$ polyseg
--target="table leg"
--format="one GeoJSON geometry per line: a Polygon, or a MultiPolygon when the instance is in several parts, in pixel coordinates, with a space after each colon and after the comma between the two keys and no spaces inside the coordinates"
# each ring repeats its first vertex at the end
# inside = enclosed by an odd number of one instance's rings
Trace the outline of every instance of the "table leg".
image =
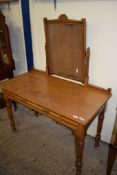
{"type": "Polygon", "coordinates": [[[39,112],[35,111],[35,116],[38,117],[38,113],[39,112]]]}
{"type": "Polygon", "coordinates": [[[17,109],[17,105],[16,102],[12,101],[14,107],[14,111],[18,110],[17,109]]]}
{"type": "Polygon", "coordinates": [[[116,147],[115,149],[113,145],[109,145],[108,159],[107,166],[107,170],[106,175],[110,175],[111,173],[111,169],[112,171],[113,165],[117,154],[117,150],[116,147]]]}
{"type": "Polygon", "coordinates": [[[79,175],[81,173],[82,163],[83,152],[84,146],[84,141],[86,134],[86,130],[81,126],[80,126],[77,131],[74,132],[75,140],[75,145],[76,159],[75,163],[76,167],[76,175],[79,175]]]}
{"type": "Polygon", "coordinates": [[[95,147],[98,147],[99,145],[100,140],[101,136],[101,132],[103,124],[104,117],[105,111],[105,106],[104,108],[100,114],[99,113],[98,120],[97,133],[95,137],[95,147]]]}
{"type": "Polygon", "coordinates": [[[13,116],[12,105],[10,100],[6,98],[5,99],[6,103],[6,107],[8,115],[10,122],[11,128],[12,126],[12,131],[15,132],[17,131],[15,125],[14,119],[13,116]]]}

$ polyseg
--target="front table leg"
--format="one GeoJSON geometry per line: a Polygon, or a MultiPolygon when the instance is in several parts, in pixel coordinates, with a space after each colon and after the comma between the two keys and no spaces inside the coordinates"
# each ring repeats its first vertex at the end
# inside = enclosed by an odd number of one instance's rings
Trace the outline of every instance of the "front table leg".
{"type": "Polygon", "coordinates": [[[100,114],[99,113],[98,119],[97,132],[96,136],[95,137],[95,147],[98,147],[99,145],[100,140],[101,136],[101,132],[103,124],[104,116],[106,107],[104,107],[104,108],[100,114]]]}
{"type": "Polygon", "coordinates": [[[18,131],[16,129],[14,120],[13,115],[12,107],[11,100],[10,100],[6,98],[5,99],[6,103],[6,107],[8,115],[10,122],[11,128],[12,126],[12,131],[14,132],[18,131]]]}
{"type": "Polygon", "coordinates": [[[81,173],[82,163],[83,152],[84,146],[84,141],[86,134],[86,130],[83,126],[79,126],[78,130],[74,132],[75,140],[75,144],[76,158],[75,164],[76,166],[76,175],[79,175],[81,173]]]}

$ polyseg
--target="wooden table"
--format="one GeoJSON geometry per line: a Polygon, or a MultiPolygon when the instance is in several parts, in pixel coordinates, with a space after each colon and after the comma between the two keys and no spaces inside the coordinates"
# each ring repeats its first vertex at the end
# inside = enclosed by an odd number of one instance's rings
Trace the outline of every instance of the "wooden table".
{"type": "Polygon", "coordinates": [[[34,70],[24,74],[7,81],[8,82],[3,82],[2,87],[3,92],[6,102],[7,106],[7,110],[11,126],[13,131],[16,131],[15,123],[13,117],[11,102],[12,100],[20,103],[34,110],[43,114],[61,124],[62,124],[71,129],[75,137],[76,163],[75,161],[76,167],[76,175],[80,174],[82,165],[82,159],[83,153],[84,141],[86,134],[88,128],[92,122],[96,117],[99,113],[99,118],[98,122],[97,133],[95,139],[95,146],[99,146],[100,136],[104,115],[105,110],[107,102],[111,95],[110,89],[106,90],[95,87],[90,85],[86,86],[71,82],[55,77],[51,76],[39,71],[34,70]]]}

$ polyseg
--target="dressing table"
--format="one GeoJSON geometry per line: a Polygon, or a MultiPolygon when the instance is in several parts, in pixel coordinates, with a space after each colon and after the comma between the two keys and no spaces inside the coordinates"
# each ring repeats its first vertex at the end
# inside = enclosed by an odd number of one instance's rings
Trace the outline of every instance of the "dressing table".
{"type": "Polygon", "coordinates": [[[58,19],[50,20],[44,17],[44,22],[46,42],[46,71],[33,70],[16,77],[8,81],[2,83],[2,89],[4,96],[6,102],[8,115],[11,127],[14,132],[16,129],[11,103],[12,100],[22,104],[36,111],[41,113],[59,123],[69,128],[72,132],[75,138],[75,143],[76,159],[75,163],[76,167],[76,175],[78,175],[81,173],[84,142],[87,130],[96,117],[98,116],[98,122],[97,131],[95,139],[95,146],[99,146],[99,142],[101,137],[101,131],[102,129],[104,116],[108,100],[111,96],[111,89],[105,89],[89,84],[88,81],[89,77],[88,76],[89,65],[90,49],[86,49],[86,19],[76,20],[68,19],[67,15],[60,15],[58,19]],[[69,81],[71,80],[75,80],[77,82],[69,81]],[[64,78],[69,78],[69,80],[63,79],[64,78]]]}

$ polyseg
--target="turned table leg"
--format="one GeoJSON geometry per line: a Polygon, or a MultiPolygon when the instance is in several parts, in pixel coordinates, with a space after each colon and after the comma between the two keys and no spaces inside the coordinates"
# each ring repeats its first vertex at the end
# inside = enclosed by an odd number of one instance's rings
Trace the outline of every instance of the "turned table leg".
{"type": "Polygon", "coordinates": [[[76,159],[75,163],[76,167],[76,175],[79,175],[81,173],[82,163],[83,152],[84,146],[84,141],[86,134],[86,130],[81,126],[79,126],[78,130],[74,132],[75,140],[75,145],[76,159]]]}
{"type": "Polygon", "coordinates": [[[99,145],[100,140],[101,136],[101,132],[103,124],[104,116],[106,107],[104,107],[104,108],[100,114],[99,113],[98,119],[97,132],[96,136],[95,137],[95,147],[98,147],[99,145]]]}
{"type": "Polygon", "coordinates": [[[13,115],[12,107],[11,100],[10,100],[6,98],[5,99],[6,103],[6,107],[9,119],[11,127],[12,127],[12,131],[14,132],[18,131],[16,129],[14,120],[13,115]]]}

